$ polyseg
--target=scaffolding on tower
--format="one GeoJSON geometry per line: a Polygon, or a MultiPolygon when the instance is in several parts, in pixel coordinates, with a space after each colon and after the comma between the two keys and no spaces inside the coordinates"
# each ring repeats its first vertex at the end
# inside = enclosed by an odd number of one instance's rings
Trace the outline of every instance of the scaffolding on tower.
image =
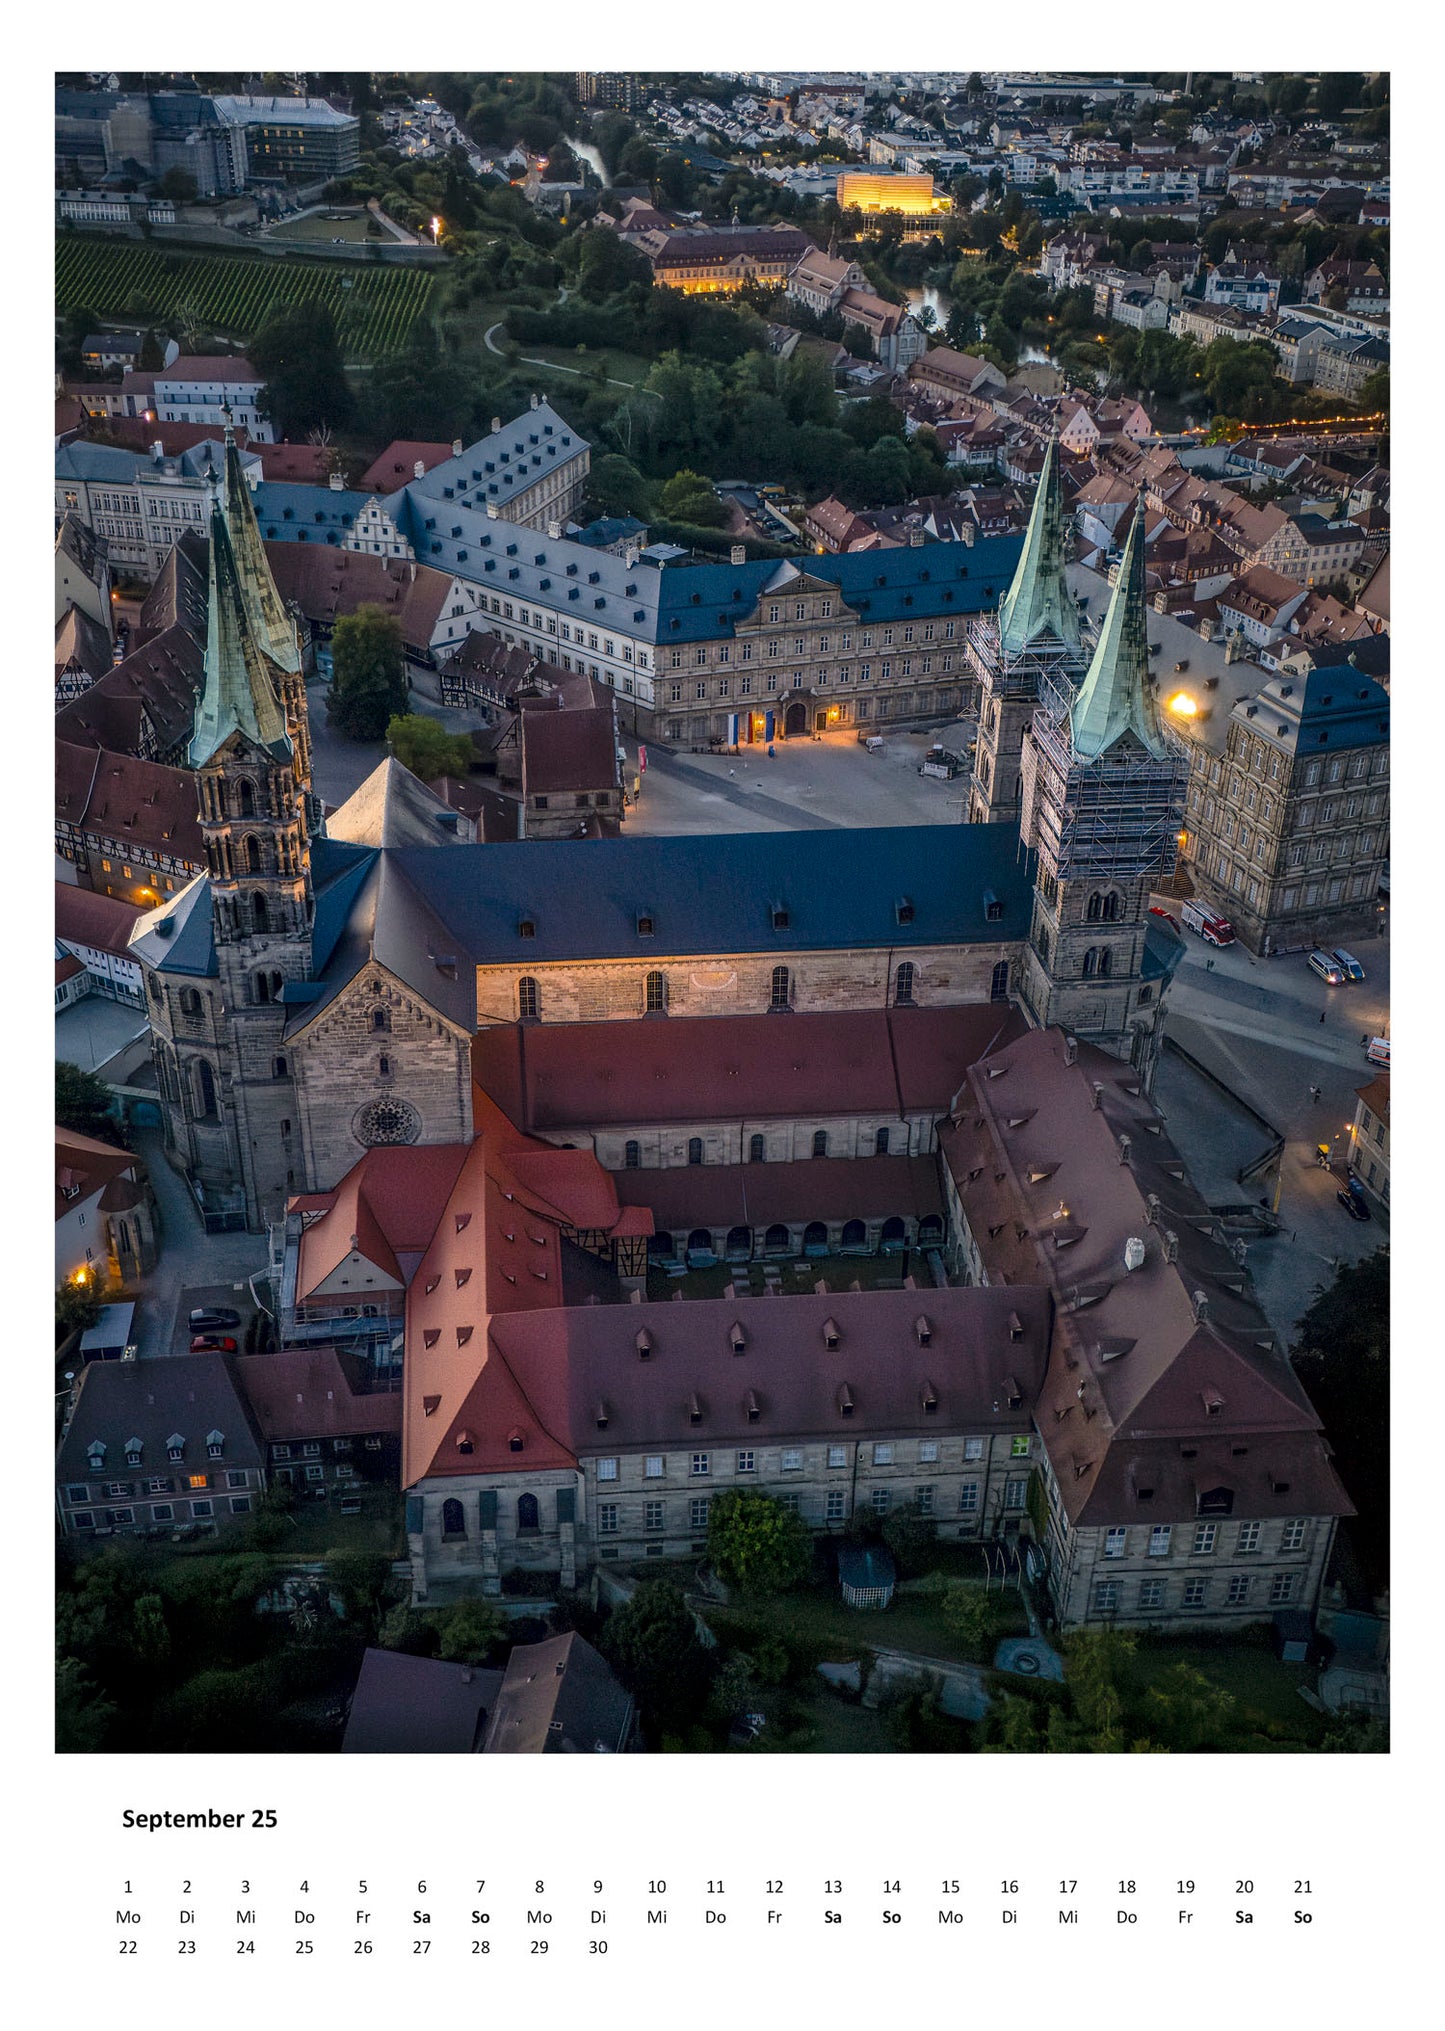
{"type": "Polygon", "coordinates": [[[1084,877],[1121,880],[1148,877],[1158,885],[1174,873],[1189,773],[1189,760],[1181,745],[1171,738],[1162,757],[1151,756],[1138,742],[1114,748],[1094,760],[1076,756],[1069,733],[1073,688],[1061,671],[1046,677],[1031,725],[1033,768],[1026,771],[1024,836],[1049,860],[1062,881],[1084,877]]]}

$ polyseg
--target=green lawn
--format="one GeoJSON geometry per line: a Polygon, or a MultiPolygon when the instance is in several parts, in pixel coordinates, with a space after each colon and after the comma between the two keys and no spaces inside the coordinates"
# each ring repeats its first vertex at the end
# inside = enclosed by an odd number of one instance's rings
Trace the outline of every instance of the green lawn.
{"type": "MultiPolygon", "coordinates": [[[[806,1652],[813,1661],[848,1660],[879,1648],[906,1650],[945,1659],[977,1663],[990,1662],[994,1644],[988,1643],[986,1658],[946,1626],[936,1596],[897,1595],[885,1611],[854,1610],[843,1605],[835,1584],[815,1585],[763,1601],[736,1600],[725,1608],[707,1609],[706,1618],[723,1642],[746,1649],[771,1637],[784,1639],[795,1654],[806,1652]]],[[[1010,1589],[1001,1596],[1009,1618],[1004,1633],[1024,1633],[1027,1623],[1017,1593],[1010,1589]]]]}
{"type": "Polygon", "coordinates": [[[1125,1670],[1128,1682],[1141,1693],[1177,1664],[1188,1665],[1234,1696],[1240,1749],[1270,1750],[1317,1744],[1330,1724],[1328,1717],[1317,1713],[1299,1696],[1298,1687],[1313,1686],[1319,1674],[1314,1666],[1280,1662],[1267,1635],[1261,1641],[1233,1641],[1221,1644],[1178,1642],[1163,1638],[1141,1639],[1125,1670]]]}
{"type": "Polygon", "coordinates": [[[283,223],[269,230],[265,238],[276,241],[318,242],[328,244],[337,239],[349,242],[364,242],[370,239],[391,238],[379,227],[375,227],[369,214],[350,212],[336,218],[319,213],[283,223]]]}

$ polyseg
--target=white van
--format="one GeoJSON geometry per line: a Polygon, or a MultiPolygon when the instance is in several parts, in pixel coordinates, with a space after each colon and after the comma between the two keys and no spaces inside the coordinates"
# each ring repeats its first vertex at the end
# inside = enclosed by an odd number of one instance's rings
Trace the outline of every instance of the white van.
{"type": "Polygon", "coordinates": [[[1370,1039],[1367,1049],[1367,1059],[1370,1064],[1389,1070],[1390,1066],[1390,1040],[1381,1036],[1370,1039]]]}
{"type": "Polygon", "coordinates": [[[1307,963],[1310,969],[1331,986],[1344,984],[1345,976],[1338,962],[1333,955],[1316,948],[1309,953],[1307,963]]]}
{"type": "Polygon", "coordinates": [[[1363,966],[1352,954],[1341,948],[1335,948],[1331,955],[1340,968],[1347,983],[1361,982],[1366,978],[1363,966]]]}

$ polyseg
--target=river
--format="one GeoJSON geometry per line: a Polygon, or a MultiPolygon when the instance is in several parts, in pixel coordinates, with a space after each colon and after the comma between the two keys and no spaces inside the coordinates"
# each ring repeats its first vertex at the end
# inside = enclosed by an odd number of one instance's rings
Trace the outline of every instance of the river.
{"type": "MultiPolygon", "coordinates": [[[[941,341],[952,307],[947,293],[930,284],[906,289],[908,305],[915,312],[927,307],[933,311],[935,319],[934,333],[941,341]]],[[[1020,346],[1018,356],[1019,364],[1054,364],[1048,352],[1029,342],[1020,346]]]]}

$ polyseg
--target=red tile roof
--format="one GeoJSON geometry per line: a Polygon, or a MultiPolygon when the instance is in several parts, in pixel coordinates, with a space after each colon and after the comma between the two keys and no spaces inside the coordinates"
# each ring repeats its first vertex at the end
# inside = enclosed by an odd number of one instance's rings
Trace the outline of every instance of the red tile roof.
{"type": "Polygon", "coordinates": [[[108,751],[76,748],[57,740],[57,814],[97,840],[113,840],[123,846],[144,846],[200,869],[205,863],[204,845],[198,819],[195,778],[191,772],[108,751]],[[82,794],[80,786],[89,772],[89,791],[82,794]]]}
{"type": "Polygon", "coordinates": [[[899,1217],[915,1219],[943,1213],[937,1163],[933,1157],[894,1156],[868,1159],[826,1158],[785,1162],[637,1168],[611,1174],[622,1205],[648,1209],[658,1232],[746,1226],[759,1233],[770,1224],[899,1217]]]}
{"type": "Polygon", "coordinates": [[[63,942],[81,944],[93,949],[125,957],[129,955],[130,934],[143,911],[129,902],[58,880],[55,884],[54,920],[56,937],[63,942]]]}
{"type": "Polygon", "coordinates": [[[526,794],[616,790],[618,783],[616,720],[611,705],[572,710],[524,709],[520,715],[523,758],[523,783],[526,794]]]}
{"type": "Polygon", "coordinates": [[[111,1182],[132,1172],[137,1160],[131,1152],[67,1129],[55,1126],[55,1161],[56,1165],[55,1216],[57,1220],[104,1189],[111,1182]],[[67,1190],[76,1196],[66,1197],[67,1190]]]}
{"type": "Polygon", "coordinates": [[[453,580],[446,574],[403,560],[316,545],[277,542],[264,545],[268,562],[283,600],[294,600],[307,619],[329,628],[338,617],[352,613],[363,603],[379,605],[399,620],[407,647],[429,652],[434,631],[453,580]]]}
{"type": "Polygon", "coordinates": [[[395,440],[378,455],[359,480],[358,489],[363,492],[390,495],[415,479],[415,467],[418,462],[428,471],[451,460],[455,454],[452,443],[440,444],[421,441],[395,440]]]}
{"type": "Polygon", "coordinates": [[[359,1364],[333,1346],[320,1346],[237,1358],[234,1370],[262,1436],[269,1442],[369,1435],[401,1435],[402,1400],[399,1392],[366,1392],[359,1364]]]}

